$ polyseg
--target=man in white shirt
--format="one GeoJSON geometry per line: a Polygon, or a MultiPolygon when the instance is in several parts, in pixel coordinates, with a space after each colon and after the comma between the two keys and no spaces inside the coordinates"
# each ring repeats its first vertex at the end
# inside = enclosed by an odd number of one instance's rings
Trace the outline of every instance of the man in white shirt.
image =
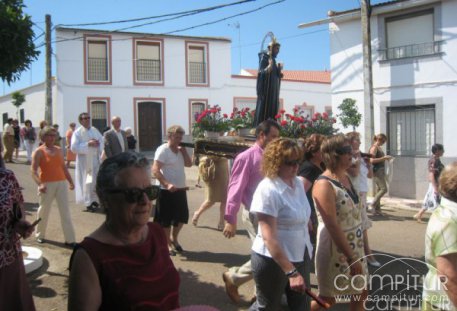
{"type": "Polygon", "coordinates": [[[125,131],[121,129],[121,117],[115,116],[111,119],[112,129],[105,132],[104,135],[104,148],[105,156],[108,158],[116,155],[127,150],[128,148],[127,140],[125,131]]]}
{"type": "Polygon", "coordinates": [[[100,158],[103,147],[103,138],[99,131],[95,127],[91,127],[90,121],[90,117],[88,113],[81,113],[78,118],[81,125],[72,135],[71,144],[71,149],[76,155],[75,184],[76,202],[85,204],[87,211],[95,212],[99,206],[98,198],[95,192],[96,180],[97,175],[100,164],[100,158]]]}

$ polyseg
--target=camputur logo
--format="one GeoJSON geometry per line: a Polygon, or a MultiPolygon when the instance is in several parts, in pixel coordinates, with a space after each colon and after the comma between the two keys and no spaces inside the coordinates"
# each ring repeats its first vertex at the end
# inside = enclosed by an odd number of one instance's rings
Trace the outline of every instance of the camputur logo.
{"type": "MultiPolygon", "coordinates": [[[[365,309],[381,311],[386,310],[420,310],[422,302],[422,295],[424,290],[426,291],[443,294],[434,295],[434,305],[439,305],[442,307],[451,303],[444,291],[446,290],[447,278],[434,267],[419,259],[406,257],[396,257],[386,254],[376,254],[377,258],[383,258],[385,262],[382,266],[367,274],[363,274],[352,276],[350,274],[350,266],[335,277],[333,281],[336,289],[342,293],[351,288],[359,292],[367,289],[368,295],[364,303],[365,309]],[[425,281],[425,276],[428,269],[436,272],[440,277],[438,281],[434,283],[425,281]]],[[[351,296],[343,294],[336,297],[337,302],[349,301],[351,296]]],[[[357,261],[366,263],[366,256],[357,261]]],[[[354,295],[353,299],[362,299],[354,295]]]]}

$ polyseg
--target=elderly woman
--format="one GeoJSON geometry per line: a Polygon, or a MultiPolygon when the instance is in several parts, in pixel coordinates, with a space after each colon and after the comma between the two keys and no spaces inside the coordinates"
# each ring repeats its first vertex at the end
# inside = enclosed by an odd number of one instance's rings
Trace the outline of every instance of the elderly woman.
{"type": "Polygon", "coordinates": [[[280,138],[271,142],[264,151],[262,166],[262,171],[265,177],[259,184],[254,194],[250,212],[256,214],[259,223],[258,232],[253,244],[251,257],[252,267],[257,293],[256,301],[249,310],[281,310],[281,296],[285,292],[290,310],[309,310],[309,302],[304,294],[306,286],[309,281],[309,265],[312,254],[312,248],[308,231],[308,224],[311,212],[304,188],[304,181],[297,174],[298,167],[302,159],[302,151],[295,141],[285,138],[280,138]]]}
{"type": "MultiPolygon", "coordinates": [[[[363,280],[367,273],[367,266],[364,257],[364,248],[361,215],[358,195],[345,172],[352,165],[352,148],[347,138],[342,134],[331,137],[322,143],[321,150],[326,169],[314,184],[313,195],[317,210],[319,223],[317,237],[317,246],[315,260],[317,278],[320,297],[331,305],[335,304],[335,297],[339,295],[360,296],[351,298],[351,310],[363,310],[367,293],[366,289],[361,290],[364,284],[363,280]]],[[[313,302],[311,310],[319,310],[319,306],[313,302]]]]}
{"type": "MultiPolygon", "coordinates": [[[[25,214],[22,209],[23,199],[20,186],[13,172],[0,166],[0,183],[2,186],[0,194],[0,286],[1,310],[35,311],[35,307],[25,272],[21,248],[20,237],[27,238],[32,234],[34,227],[25,220],[25,214]]],[[[2,158],[0,153],[0,160],[2,158]]]]}
{"type": "Polygon", "coordinates": [[[37,227],[36,238],[39,243],[45,242],[45,234],[52,203],[56,200],[59,211],[61,222],[65,240],[65,245],[73,247],[75,243],[75,234],[68,203],[68,194],[66,182],[68,182],[68,188],[73,191],[74,187],[72,178],[65,164],[61,148],[55,145],[55,140],[58,132],[53,127],[47,126],[41,130],[41,141],[44,143],[33,152],[31,171],[33,179],[38,186],[39,201],[40,205],[37,212],[37,218],[42,220],[37,227]]]}
{"type": "Polygon", "coordinates": [[[434,212],[429,220],[426,232],[425,247],[425,259],[428,265],[429,269],[424,281],[422,310],[457,310],[457,190],[457,162],[454,162],[447,166],[441,174],[439,181],[439,190],[442,197],[441,204],[434,212]]]}
{"type": "Polygon", "coordinates": [[[132,152],[125,152],[104,160],[98,173],[96,190],[106,214],[106,218],[103,224],[81,242],[75,250],[70,261],[70,272],[68,310],[172,310],[179,307],[179,276],[169,256],[167,242],[162,228],[156,223],[149,222],[152,208],[152,201],[158,197],[158,188],[151,185],[148,159],[132,152]]]}

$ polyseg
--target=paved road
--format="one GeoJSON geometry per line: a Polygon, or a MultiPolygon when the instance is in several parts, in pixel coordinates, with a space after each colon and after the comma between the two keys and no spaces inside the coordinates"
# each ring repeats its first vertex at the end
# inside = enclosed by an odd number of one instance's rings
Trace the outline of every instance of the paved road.
{"type": "MultiPolygon", "coordinates": [[[[172,258],[180,273],[181,279],[180,297],[182,305],[201,304],[211,305],[222,310],[247,310],[248,306],[247,302],[240,306],[232,305],[225,294],[221,275],[228,267],[244,263],[248,258],[250,243],[241,226],[235,239],[225,239],[217,229],[217,207],[215,206],[202,216],[196,228],[190,224],[184,227],[181,236],[181,244],[185,250],[185,254],[172,258]]],[[[386,216],[373,218],[373,227],[369,232],[370,242],[372,249],[383,254],[377,258],[384,264],[395,258],[406,257],[405,264],[397,260],[384,266],[378,271],[370,270],[372,274],[392,277],[397,276],[390,288],[386,287],[387,279],[374,279],[372,287],[372,298],[376,300],[379,287],[384,286],[382,294],[394,295],[399,293],[411,296],[421,292],[413,290],[405,291],[406,284],[410,287],[415,284],[414,280],[415,274],[423,274],[426,270],[422,263],[424,251],[424,233],[427,225],[415,223],[412,218],[414,211],[405,209],[399,209],[390,201],[386,208],[386,216]]],[[[38,244],[33,238],[23,241],[23,245],[36,246],[43,250],[45,264],[37,271],[30,274],[29,278],[38,310],[66,310],[67,297],[68,263],[71,250],[64,247],[58,212],[54,205],[51,213],[46,236],[50,243],[38,244]]],[[[77,240],[81,240],[103,222],[104,215],[83,212],[83,206],[75,205],[73,192],[70,196],[71,212],[76,231],[77,240]]],[[[13,170],[24,190],[28,218],[34,219],[37,207],[36,187],[30,176],[29,166],[22,164],[10,164],[6,166],[13,170]]],[[[190,188],[188,195],[191,216],[204,199],[204,189],[195,188],[196,168],[192,167],[186,171],[190,188]]],[[[247,299],[253,295],[253,281],[240,288],[240,293],[247,299]]],[[[383,308],[379,304],[371,310],[393,310],[393,307],[383,308]]],[[[348,310],[347,305],[341,304],[332,310],[348,310]]],[[[316,290],[316,282],[313,274],[312,285],[316,290]]]]}

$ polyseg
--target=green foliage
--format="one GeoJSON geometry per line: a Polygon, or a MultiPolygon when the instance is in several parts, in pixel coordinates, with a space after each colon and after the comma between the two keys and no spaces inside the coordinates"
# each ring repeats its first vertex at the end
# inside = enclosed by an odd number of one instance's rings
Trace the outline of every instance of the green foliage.
{"type": "Polygon", "coordinates": [[[358,110],[356,104],[356,100],[349,98],[347,98],[343,100],[342,104],[339,105],[338,108],[342,113],[337,115],[341,122],[344,128],[346,128],[350,126],[352,126],[352,127],[355,132],[356,126],[357,127],[361,124],[362,114],[358,112],[358,110]]]}
{"type": "Polygon", "coordinates": [[[20,76],[21,72],[29,68],[31,62],[37,58],[39,54],[33,41],[34,33],[32,29],[32,22],[30,16],[23,13],[24,4],[22,0],[0,0],[0,78],[9,84],[17,80],[20,76]]]}
{"type": "Polygon", "coordinates": [[[12,99],[12,104],[17,108],[19,108],[25,101],[25,95],[18,91],[16,91],[11,94],[12,99]]]}
{"type": "Polygon", "coordinates": [[[329,136],[334,134],[338,131],[332,127],[336,121],[333,117],[329,116],[326,112],[322,113],[315,112],[312,117],[304,116],[302,112],[300,112],[298,108],[294,108],[293,115],[286,113],[283,109],[274,117],[280,126],[280,136],[283,137],[295,138],[306,137],[314,133],[329,136]]]}

